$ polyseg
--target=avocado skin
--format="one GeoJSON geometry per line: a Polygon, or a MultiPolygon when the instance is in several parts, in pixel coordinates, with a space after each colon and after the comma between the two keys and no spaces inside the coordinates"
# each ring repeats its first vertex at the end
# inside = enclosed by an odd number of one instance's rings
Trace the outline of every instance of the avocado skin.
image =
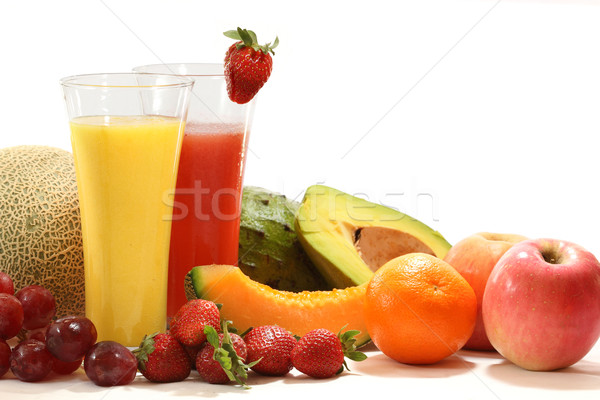
{"type": "Polygon", "coordinates": [[[294,225],[295,214],[300,204],[288,198],[284,195],[261,188],[252,186],[245,186],[243,191],[239,241],[239,254],[238,267],[253,280],[267,285],[275,289],[294,292],[321,290],[327,290],[331,288],[302,248],[297,236],[294,225]]]}

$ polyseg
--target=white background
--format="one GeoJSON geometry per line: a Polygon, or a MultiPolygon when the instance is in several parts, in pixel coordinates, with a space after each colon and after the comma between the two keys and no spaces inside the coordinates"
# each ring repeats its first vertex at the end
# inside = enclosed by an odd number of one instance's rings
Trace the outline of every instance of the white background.
{"type": "Polygon", "coordinates": [[[299,200],[306,186],[319,182],[396,207],[439,230],[452,243],[478,231],[519,233],[531,237],[550,237],[573,241],[600,255],[600,242],[598,238],[600,191],[597,176],[600,166],[595,138],[600,132],[600,1],[458,1],[454,0],[265,2],[261,1],[157,1],[76,0],[2,2],[0,10],[2,127],[0,131],[0,147],[22,144],[45,144],[70,149],[66,112],[58,79],[71,74],[129,71],[133,66],[162,62],[220,62],[230,41],[220,33],[239,25],[256,31],[261,41],[272,41],[277,34],[282,42],[276,52],[272,77],[259,94],[246,171],[246,183],[279,191],[299,200]]]}
{"type": "Polygon", "coordinates": [[[600,1],[423,0],[401,1],[191,1],[129,1],[107,0],[35,1],[3,1],[0,7],[0,114],[0,147],[24,144],[44,144],[70,149],[66,111],[58,81],[65,76],[84,73],[129,71],[133,66],[163,62],[220,62],[231,41],[221,33],[237,26],[253,29],[263,43],[280,36],[272,77],[259,94],[246,171],[246,183],[261,186],[300,199],[307,185],[321,183],[396,207],[440,231],[452,243],[478,231],[518,233],[531,237],[550,237],[573,241],[600,255],[599,224],[600,185],[597,178],[600,167],[596,137],[600,132],[600,1]]]}
{"type": "Polygon", "coordinates": [[[454,0],[358,1],[248,2],[72,0],[3,2],[0,10],[2,127],[0,131],[0,147],[22,144],[45,144],[70,149],[66,112],[58,79],[71,74],[128,71],[134,66],[160,62],[219,62],[231,41],[220,33],[239,25],[255,30],[261,41],[272,41],[277,34],[282,43],[275,53],[273,75],[258,97],[245,181],[301,199],[305,187],[319,182],[396,207],[439,230],[452,243],[478,231],[519,233],[531,237],[550,237],[573,241],[599,254],[600,192],[597,176],[600,166],[595,138],[600,132],[600,1],[458,1],[454,0]]]}

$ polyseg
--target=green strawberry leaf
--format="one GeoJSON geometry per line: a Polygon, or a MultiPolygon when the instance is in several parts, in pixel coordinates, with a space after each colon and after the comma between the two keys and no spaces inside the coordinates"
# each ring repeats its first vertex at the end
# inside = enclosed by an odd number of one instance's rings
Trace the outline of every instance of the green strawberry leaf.
{"type": "Polygon", "coordinates": [[[245,365],[249,368],[251,368],[260,362],[263,358],[262,356],[260,359],[259,357],[259,359],[252,362],[248,364],[245,365]]]}
{"type": "Polygon", "coordinates": [[[214,348],[213,359],[219,363],[230,380],[236,382],[244,388],[246,389],[250,388],[245,383],[248,377],[247,372],[250,368],[260,361],[260,360],[246,365],[241,358],[237,354],[233,345],[228,329],[228,325],[231,321],[222,321],[222,325],[223,337],[221,345],[219,345],[218,335],[213,327],[207,326],[205,329],[205,333],[209,342],[214,348]]]}
{"type": "Polygon", "coordinates": [[[247,32],[250,36],[253,44],[257,44],[258,42],[256,34],[252,31],[250,30],[246,30],[247,32]]]}
{"type": "Polygon", "coordinates": [[[239,35],[245,46],[250,47],[251,47],[255,44],[252,37],[246,29],[243,29],[238,27],[237,30],[239,35]]]}
{"type": "Polygon", "coordinates": [[[223,32],[224,36],[241,42],[236,44],[236,48],[239,50],[245,47],[250,47],[257,51],[261,51],[265,54],[271,53],[275,55],[274,49],[279,45],[279,39],[280,38],[276,37],[273,43],[268,43],[264,45],[259,45],[258,42],[256,33],[254,31],[245,29],[239,27],[235,30],[231,30],[223,32]]]}
{"type": "Polygon", "coordinates": [[[223,32],[224,36],[236,40],[242,40],[237,30],[228,30],[230,31],[223,32]]]}
{"type": "Polygon", "coordinates": [[[223,344],[221,348],[216,348],[213,354],[213,359],[219,362],[224,371],[231,380],[235,379],[231,372],[233,364],[233,360],[230,356],[231,349],[226,345],[228,344],[223,344]]]}
{"type": "MultiPolygon", "coordinates": [[[[337,335],[341,343],[344,356],[354,361],[364,361],[368,357],[363,353],[357,350],[356,345],[356,341],[355,336],[361,333],[357,330],[349,330],[343,333],[342,332],[346,325],[341,328],[337,335]]],[[[349,369],[344,359],[343,368],[344,366],[348,371],[349,369]]]]}
{"type": "Polygon", "coordinates": [[[155,344],[154,337],[159,333],[157,332],[150,335],[145,335],[140,344],[140,346],[132,351],[138,361],[138,367],[141,371],[145,370],[145,364],[148,360],[148,355],[155,351],[154,342],[155,344]]]}
{"type": "Polygon", "coordinates": [[[275,49],[279,44],[279,39],[276,35],[276,38],[272,45],[269,43],[271,53],[274,55],[275,55],[275,52],[272,50],[275,49]]]}
{"type": "Polygon", "coordinates": [[[366,358],[367,360],[367,355],[359,351],[353,351],[349,353],[348,352],[347,357],[350,359],[354,361],[359,361],[357,362],[364,361],[366,358]]]}
{"type": "Polygon", "coordinates": [[[346,342],[352,340],[357,341],[353,338],[361,332],[357,330],[350,330],[343,333],[340,339],[344,342],[346,342]]]}
{"type": "Polygon", "coordinates": [[[207,340],[215,349],[219,348],[219,342],[218,335],[217,331],[211,326],[207,325],[204,328],[204,334],[206,335],[207,339],[207,340]]]}

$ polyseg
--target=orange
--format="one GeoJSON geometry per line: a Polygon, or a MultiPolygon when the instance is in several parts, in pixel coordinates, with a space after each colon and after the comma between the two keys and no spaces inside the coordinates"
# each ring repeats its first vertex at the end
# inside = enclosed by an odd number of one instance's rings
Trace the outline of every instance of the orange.
{"type": "Polygon", "coordinates": [[[454,353],[464,345],[472,334],[476,322],[477,304],[475,293],[469,284],[454,268],[444,261],[428,254],[412,253],[391,260],[377,270],[367,286],[364,305],[365,325],[375,345],[387,356],[399,362],[410,364],[431,364],[439,361],[454,353]]]}

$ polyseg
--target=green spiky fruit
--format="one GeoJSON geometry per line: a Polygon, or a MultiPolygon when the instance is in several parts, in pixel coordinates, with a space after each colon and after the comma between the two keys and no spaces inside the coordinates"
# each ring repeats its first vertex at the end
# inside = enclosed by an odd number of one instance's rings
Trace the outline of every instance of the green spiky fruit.
{"type": "Polygon", "coordinates": [[[252,279],[276,289],[297,292],[305,290],[329,290],[330,288],[303,250],[295,231],[294,224],[294,217],[300,203],[287,198],[283,195],[256,187],[245,187],[243,192],[239,244],[239,261],[238,265],[242,271],[252,279]]]}

